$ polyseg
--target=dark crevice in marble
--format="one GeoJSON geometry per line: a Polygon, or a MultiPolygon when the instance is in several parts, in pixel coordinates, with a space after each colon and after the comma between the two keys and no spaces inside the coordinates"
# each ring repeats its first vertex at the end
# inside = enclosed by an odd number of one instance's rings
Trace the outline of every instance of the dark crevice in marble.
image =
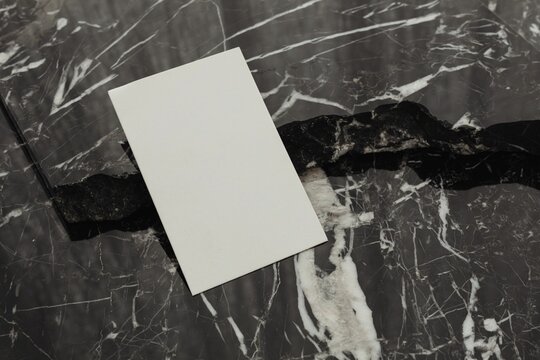
{"type": "MultiPolygon", "coordinates": [[[[104,233],[115,230],[127,232],[136,231],[152,228],[156,237],[168,257],[174,265],[182,280],[186,283],[185,277],[180,267],[172,246],[169,241],[141,174],[137,173],[118,177],[100,174],[92,176],[79,183],[60,186],[55,188],[54,202],[64,218],[65,229],[71,240],[83,240],[92,238],[104,233]]],[[[127,143],[123,146],[130,158],[134,157],[127,143]]]]}
{"type": "Polygon", "coordinates": [[[158,229],[162,227],[159,217],[140,173],[118,177],[100,174],[92,176],[78,183],[54,187],[54,200],[61,212],[67,225],[66,229],[71,239],[76,240],[88,239],[100,234],[111,230],[130,231],[142,230],[152,227],[158,229]]]}
{"type": "Polygon", "coordinates": [[[55,200],[68,223],[78,223],[90,221],[121,221],[141,209],[148,209],[149,213],[155,210],[141,174],[137,173],[119,177],[110,176],[102,174],[92,176],[78,183],[55,187],[55,200]]]}
{"type": "MultiPolygon", "coordinates": [[[[289,123],[279,128],[279,132],[296,169],[300,173],[310,167],[325,167],[341,175],[353,171],[369,168],[395,169],[405,165],[414,169],[419,173],[434,174],[431,168],[435,166],[442,171],[447,170],[447,174],[440,174],[451,187],[455,186],[452,178],[471,177],[470,183],[461,185],[456,181],[457,187],[469,188],[487,184],[481,180],[477,184],[472,173],[488,179],[488,183],[511,183],[523,181],[519,175],[512,172],[517,169],[521,170],[521,166],[505,159],[529,161],[540,156],[540,141],[530,134],[537,134],[540,129],[540,121],[523,121],[499,124],[481,130],[470,125],[455,127],[448,123],[437,119],[422,105],[410,102],[378,106],[373,112],[357,114],[349,117],[329,116],[321,116],[306,121],[289,123]],[[487,170],[487,175],[474,170],[479,162],[488,161],[495,154],[500,154],[499,160],[505,161],[504,176],[499,172],[487,170]]],[[[537,188],[538,179],[525,184],[537,188]]]]}
{"type": "MultiPolygon", "coordinates": [[[[371,168],[393,170],[408,167],[414,170],[418,176],[435,187],[462,190],[484,185],[507,183],[517,183],[540,189],[540,142],[532,136],[540,132],[540,121],[524,121],[494,125],[485,129],[480,129],[468,124],[458,127],[437,119],[422,105],[410,102],[378,106],[374,111],[346,117],[336,116],[321,116],[305,121],[291,123],[281,126],[278,130],[295,167],[300,175],[309,167],[321,167],[331,176],[342,176],[362,172],[371,168]]],[[[100,233],[112,230],[133,231],[150,228],[163,229],[141,175],[137,173],[118,177],[100,174],[92,176],[78,183],[54,187],[53,198],[63,217],[72,240],[88,239],[100,233]]],[[[129,147],[124,146],[128,156],[132,157],[129,147]]]]}
{"type": "Polygon", "coordinates": [[[342,176],[362,172],[370,168],[389,170],[397,170],[406,166],[414,170],[422,180],[429,181],[432,186],[455,190],[467,190],[477,186],[507,183],[517,183],[539,189],[540,182],[540,157],[536,155],[507,152],[488,152],[472,155],[463,156],[430,150],[422,151],[405,151],[398,153],[390,153],[372,154],[364,156],[357,156],[349,153],[337,162],[321,165],[329,176],[342,176]]]}

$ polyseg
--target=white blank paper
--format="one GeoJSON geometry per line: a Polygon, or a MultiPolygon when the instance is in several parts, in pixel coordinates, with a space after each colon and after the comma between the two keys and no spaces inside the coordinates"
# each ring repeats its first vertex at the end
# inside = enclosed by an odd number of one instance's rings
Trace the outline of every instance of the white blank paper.
{"type": "Polygon", "coordinates": [[[326,241],[326,237],[278,134],[240,50],[237,48],[145,78],[115,89],[109,92],[116,111],[192,294],[197,294],[326,241]]]}

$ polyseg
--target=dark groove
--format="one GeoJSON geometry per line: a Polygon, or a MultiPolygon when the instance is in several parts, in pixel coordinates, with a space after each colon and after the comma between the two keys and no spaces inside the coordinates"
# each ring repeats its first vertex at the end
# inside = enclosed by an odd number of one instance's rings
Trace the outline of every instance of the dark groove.
{"type": "MultiPolygon", "coordinates": [[[[477,186],[507,183],[518,183],[540,190],[540,121],[524,121],[494,125],[488,128],[479,130],[468,127],[453,129],[450,123],[435,119],[423,105],[408,102],[378,106],[373,112],[356,114],[348,117],[334,116],[320,116],[309,120],[282,125],[278,130],[297,172],[301,174],[311,167],[322,167],[329,176],[343,176],[363,172],[371,168],[394,170],[409,167],[423,180],[429,179],[432,186],[458,190],[465,190],[477,186]]],[[[109,230],[134,231],[152,228],[163,231],[162,240],[166,238],[163,228],[140,173],[116,177],[100,174],[92,176],[76,184],[64,185],[54,188],[54,202],[66,221],[66,227],[72,240],[87,239],[109,230]]],[[[127,155],[136,164],[128,146],[123,145],[127,155]]]]}

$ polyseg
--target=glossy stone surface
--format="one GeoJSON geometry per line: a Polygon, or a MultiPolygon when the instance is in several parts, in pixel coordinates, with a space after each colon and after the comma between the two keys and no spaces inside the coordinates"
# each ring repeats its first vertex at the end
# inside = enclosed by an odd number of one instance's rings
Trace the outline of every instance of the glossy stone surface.
{"type": "Polygon", "coordinates": [[[518,1],[504,0],[483,0],[490,10],[492,11],[510,26],[527,41],[537,49],[540,49],[540,5],[537,1],[531,0],[518,1]]]}
{"type": "MultiPolygon", "coordinates": [[[[491,156],[504,158],[507,148],[460,170],[467,175],[480,170],[492,180],[455,188],[434,176],[464,164],[435,162],[427,177],[417,171],[425,164],[400,161],[389,168],[346,160],[351,147],[340,147],[336,161],[298,171],[331,242],[194,297],[190,296],[159,226],[127,231],[111,228],[80,241],[72,241],[44,187],[79,186],[95,176],[137,176],[137,170],[123,143],[125,139],[106,92],[109,88],[240,45],[277,127],[284,129],[292,123],[330,114],[319,135],[331,140],[341,134],[327,133],[338,120],[354,114],[370,112],[378,106],[408,100],[423,104],[434,117],[472,133],[483,128],[515,129],[516,121],[540,119],[539,57],[533,37],[515,25],[499,3],[495,9],[490,1],[234,1],[172,0],[112,2],[100,0],[32,0],[0,3],[0,93],[46,179],[39,180],[5,115],[0,120],[0,305],[0,351],[5,359],[379,359],[536,359],[540,357],[540,275],[539,246],[540,218],[537,164],[493,162],[491,156]],[[488,171],[492,163],[510,171],[515,178],[498,178],[488,171]]],[[[504,131],[500,134],[520,155],[538,156],[537,123],[523,124],[518,133],[504,131]]],[[[308,128],[294,137],[303,152],[314,153],[302,140],[315,134],[308,128]]],[[[147,201],[143,189],[127,207],[147,201]]],[[[420,128],[412,128],[410,143],[419,143],[420,128]]]]}

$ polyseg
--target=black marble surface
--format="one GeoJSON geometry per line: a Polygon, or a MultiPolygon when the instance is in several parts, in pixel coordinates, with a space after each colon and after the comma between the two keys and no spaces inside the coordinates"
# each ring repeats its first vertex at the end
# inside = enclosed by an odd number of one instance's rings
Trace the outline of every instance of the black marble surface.
{"type": "MultiPolygon", "coordinates": [[[[540,359],[540,275],[538,163],[539,69],[538,40],[517,24],[515,8],[490,1],[251,1],[171,0],[106,2],[102,0],[0,1],[0,94],[27,144],[22,146],[4,114],[0,121],[0,355],[10,359],[540,359]],[[78,189],[92,179],[138,176],[124,144],[125,139],[106,92],[109,88],[240,45],[280,134],[290,134],[288,150],[315,155],[312,139],[327,140],[330,159],[296,167],[331,242],[192,298],[180,275],[159,226],[140,225],[136,230],[113,226],[85,240],[72,241],[43,183],[54,189],[78,189]],[[407,128],[394,117],[397,125],[357,134],[352,145],[336,124],[351,116],[404,100],[419,102],[433,115],[428,123],[446,130],[431,132],[420,124],[407,128]],[[477,163],[463,157],[463,143],[472,144],[477,163]],[[367,160],[357,149],[386,150],[367,160]],[[484,149],[486,135],[495,129],[497,141],[484,149]],[[456,173],[467,180],[466,186],[455,186],[456,173]],[[432,158],[432,151],[442,156],[440,162],[432,158]],[[45,178],[36,177],[36,163],[45,178]],[[37,162],[28,161],[27,148],[37,162]],[[409,153],[410,146],[425,153],[409,153]]],[[[145,202],[145,192],[131,185],[110,196],[133,197],[132,205],[145,202]]]]}
{"type": "Polygon", "coordinates": [[[527,41],[537,49],[540,49],[540,5],[537,1],[531,0],[516,1],[506,0],[483,0],[490,10],[502,19],[527,41]]]}

